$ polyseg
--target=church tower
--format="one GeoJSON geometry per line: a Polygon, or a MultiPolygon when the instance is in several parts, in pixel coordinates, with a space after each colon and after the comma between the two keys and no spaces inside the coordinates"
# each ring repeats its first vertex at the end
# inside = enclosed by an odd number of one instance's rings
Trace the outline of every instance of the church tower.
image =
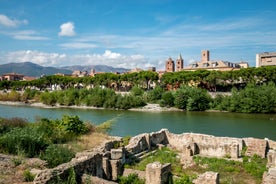
{"type": "Polygon", "coordinates": [[[166,62],[166,67],[165,71],[168,72],[174,72],[175,70],[175,65],[173,60],[171,59],[173,58],[168,58],[168,60],[166,62]]]}
{"type": "Polygon", "coordinates": [[[209,50],[202,50],[201,53],[201,60],[202,62],[207,61],[209,61],[210,57],[209,59],[209,50]]]}
{"type": "Polygon", "coordinates": [[[182,57],[180,53],[179,57],[176,62],[176,71],[181,71],[183,69],[184,61],[182,58],[182,57]]]}

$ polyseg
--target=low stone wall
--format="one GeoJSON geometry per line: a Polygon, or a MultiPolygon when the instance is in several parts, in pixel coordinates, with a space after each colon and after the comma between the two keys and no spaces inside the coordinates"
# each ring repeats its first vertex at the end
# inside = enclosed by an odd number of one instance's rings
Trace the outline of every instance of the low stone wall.
{"type": "Polygon", "coordinates": [[[225,157],[238,158],[240,155],[243,143],[242,144],[242,139],[237,138],[223,137],[217,137],[209,135],[201,134],[188,133],[180,134],[175,134],[168,132],[167,133],[168,141],[171,146],[180,151],[184,151],[187,147],[191,147],[191,148],[193,155],[195,154],[199,154],[203,156],[225,157]]]}
{"type": "Polygon", "coordinates": [[[243,138],[244,143],[247,148],[245,155],[248,156],[252,156],[257,155],[263,158],[265,158],[268,150],[268,141],[264,139],[248,138],[243,138]]]}

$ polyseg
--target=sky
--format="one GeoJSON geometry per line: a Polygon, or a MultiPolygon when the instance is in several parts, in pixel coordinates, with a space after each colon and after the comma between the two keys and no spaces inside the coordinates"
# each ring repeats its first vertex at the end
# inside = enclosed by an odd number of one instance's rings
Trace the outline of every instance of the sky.
{"type": "Polygon", "coordinates": [[[276,0],[270,0],[0,0],[0,64],[15,62],[25,62],[29,61],[44,66],[95,65],[100,64],[131,69],[136,68],[146,69],[153,66],[160,70],[164,70],[166,60],[170,57],[175,61],[181,53],[185,66],[192,62],[200,60],[201,50],[210,50],[210,60],[221,60],[233,62],[246,61],[251,66],[255,66],[256,53],[276,51],[276,0]]]}

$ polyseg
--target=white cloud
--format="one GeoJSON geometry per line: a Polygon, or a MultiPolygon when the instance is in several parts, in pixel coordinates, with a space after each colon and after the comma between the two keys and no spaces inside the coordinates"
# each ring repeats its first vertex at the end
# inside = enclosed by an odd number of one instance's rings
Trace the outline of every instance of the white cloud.
{"type": "Polygon", "coordinates": [[[40,36],[41,35],[37,32],[33,30],[23,30],[19,31],[8,31],[10,32],[5,31],[1,32],[2,34],[10,36],[15,39],[18,40],[35,40],[33,41],[49,40],[49,38],[48,37],[40,36]]]}
{"type": "Polygon", "coordinates": [[[26,20],[20,20],[12,19],[6,16],[7,15],[0,14],[0,24],[1,24],[6,27],[16,27],[21,24],[28,24],[28,21],[26,20]]]}
{"type": "Polygon", "coordinates": [[[40,65],[47,66],[57,66],[80,65],[106,65],[116,67],[120,67],[127,68],[131,69],[136,67],[146,69],[150,66],[153,66],[153,64],[148,62],[144,56],[140,55],[124,55],[120,53],[109,51],[111,50],[107,50],[101,54],[92,53],[94,54],[87,54],[71,55],[56,53],[49,53],[30,50],[23,51],[19,51],[11,52],[7,54],[0,54],[0,63],[19,62],[32,62],[40,65]]]}
{"type": "Polygon", "coordinates": [[[14,39],[21,40],[48,40],[49,38],[43,36],[39,36],[37,32],[32,30],[22,30],[24,31],[19,31],[12,33],[14,39]]]}
{"type": "Polygon", "coordinates": [[[75,42],[72,42],[68,43],[64,43],[59,45],[64,48],[77,49],[88,49],[95,48],[98,46],[96,45],[91,43],[75,42]]]}
{"type": "Polygon", "coordinates": [[[63,23],[60,27],[61,30],[60,31],[58,34],[60,36],[74,36],[76,34],[74,30],[74,23],[72,22],[66,22],[68,23],[63,23]]]}

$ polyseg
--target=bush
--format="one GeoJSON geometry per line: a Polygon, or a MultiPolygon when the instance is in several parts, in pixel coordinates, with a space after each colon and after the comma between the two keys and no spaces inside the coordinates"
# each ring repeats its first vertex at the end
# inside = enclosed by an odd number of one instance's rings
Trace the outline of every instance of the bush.
{"type": "Polygon", "coordinates": [[[203,111],[209,108],[209,103],[211,102],[211,98],[207,91],[200,88],[193,87],[187,86],[182,86],[176,91],[175,96],[175,104],[177,108],[181,109],[185,109],[191,111],[203,111]]]}
{"type": "Polygon", "coordinates": [[[43,138],[37,129],[27,126],[29,127],[19,128],[15,128],[9,132],[3,135],[0,139],[0,150],[7,153],[14,154],[24,154],[29,157],[32,157],[37,155],[48,146],[48,142],[43,138]]]}
{"type": "Polygon", "coordinates": [[[11,119],[5,118],[0,118],[0,133],[5,133],[11,130],[16,127],[18,127],[22,128],[28,125],[28,124],[27,120],[20,118],[15,117],[13,118],[9,118],[11,119]]]}
{"type": "Polygon", "coordinates": [[[176,184],[193,184],[192,180],[195,178],[191,177],[187,176],[189,175],[183,175],[179,178],[175,179],[173,183],[176,184]]]}
{"type": "Polygon", "coordinates": [[[274,83],[268,83],[270,84],[266,84],[259,86],[258,86],[254,84],[249,84],[243,89],[239,91],[236,88],[232,89],[232,95],[228,97],[223,97],[222,101],[217,106],[219,110],[225,110],[234,112],[253,113],[268,113],[275,112],[276,104],[276,88],[274,83]]]}
{"type": "Polygon", "coordinates": [[[161,87],[158,86],[156,87],[152,90],[147,93],[147,100],[150,102],[154,102],[154,103],[161,99],[162,98],[163,90],[161,87]]]}
{"type": "Polygon", "coordinates": [[[132,89],[130,91],[130,93],[134,96],[142,96],[144,92],[144,90],[143,89],[136,86],[132,87],[132,89]]]}
{"type": "Polygon", "coordinates": [[[162,94],[162,98],[160,102],[160,106],[165,107],[173,107],[174,105],[174,98],[173,94],[169,91],[166,92],[162,94]]]}
{"type": "Polygon", "coordinates": [[[47,166],[51,168],[55,167],[63,163],[69,162],[73,157],[74,159],[75,153],[66,147],[59,145],[53,144],[49,146],[48,146],[46,150],[40,154],[40,158],[43,160],[47,161],[47,166]]]}
{"type": "Polygon", "coordinates": [[[24,181],[27,182],[32,182],[34,180],[35,176],[35,175],[31,173],[29,169],[25,170],[23,173],[24,181]]]}
{"type": "Polygon", "coordinates": [[[62,120],[61,119],[60,124],[65,131],[66,132],[75,136],[77,136],[85,133],[89,130],[88,129],[83,121],[80,120],[78,116],[71,116],[63,115],[62,120]]]}

